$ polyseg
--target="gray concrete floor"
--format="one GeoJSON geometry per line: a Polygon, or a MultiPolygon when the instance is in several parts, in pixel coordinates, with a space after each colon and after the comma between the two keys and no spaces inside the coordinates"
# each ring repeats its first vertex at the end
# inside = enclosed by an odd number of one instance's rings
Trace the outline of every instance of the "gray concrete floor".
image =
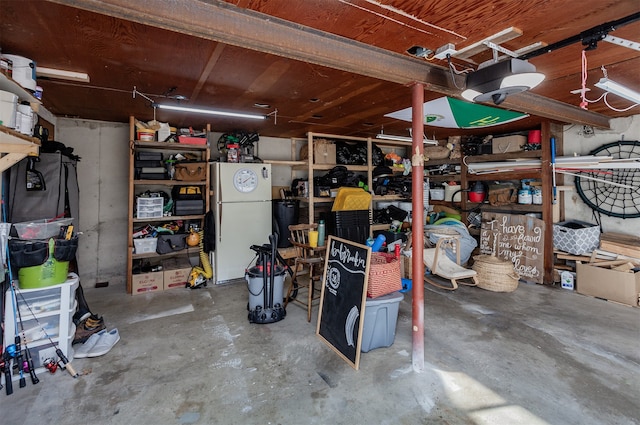
{"type": "Polygon", "coordinates": [[[290,304],[284,321],[266,325],[248,324],[246,307],[248,296],[245,284],[233,284],[196,290],[182,289],[136,296],[126,295],[122,287],[84,288],[92,310],[104,316],[109,329],[117,326],[123,339],[104,357],[73,360],[74,367],[84,375],[74,380],[66,372],[40,373],[41,383],[16,389],[10,397],[0,392],[0,424],[22,424],[496,424],[640,424],[640,310],[553,288],[523,283],[511,294],[495,293],[465,286],[452,293],[427,285],[425,293],[425,369],[419,374],[412,369],[411,298],[408,294],[401,304],[394,345],[362,353],[359,372],[353,369],[315,336],[316,309],[311,323],[307,323],[304,309],[290,304]]]}

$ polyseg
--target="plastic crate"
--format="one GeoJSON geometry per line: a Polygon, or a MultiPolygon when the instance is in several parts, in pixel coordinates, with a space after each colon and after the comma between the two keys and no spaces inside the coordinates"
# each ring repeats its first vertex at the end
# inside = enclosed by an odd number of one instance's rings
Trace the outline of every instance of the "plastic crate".
{"type": "Polygon", "coordinates": [[[140,254],[156,252],[157,244],[157,238],[143,238],[139,239],[133,239],[135,251],[136,254],[140,254]]]}
{"type": "Polygon", "coordinates": [[[155,218],[159,218],[163,217],[164,198],[160,197],[137,197],[136,216],[138,219],[155,218]]]}
{"type": "Polygon", "coordinates": [[[20,239],[47,239],[52,237],[56,237],[60,234],[60,227],[69,225],[73,222],[73,218],[62,218],[64,219],[52,220],[36,220],[28,222],[14,223],[17,232],[20,239]]]}
{"type": "Polygon", "coordinates": [[[364,244],[369,237],[370,225],[370,210],[354,210],[352,211],[331,211],[330,218],[327,223],[329,233],[338,237],[358,243],[364,244]]]}

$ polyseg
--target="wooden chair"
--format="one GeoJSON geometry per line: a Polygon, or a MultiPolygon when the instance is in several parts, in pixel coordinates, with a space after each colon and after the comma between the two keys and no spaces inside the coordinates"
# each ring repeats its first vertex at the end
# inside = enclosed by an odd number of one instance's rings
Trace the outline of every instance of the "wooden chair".
{"type": "Polygon", "coordinates": [[[309,246],[309,230],[317,230],[318,224],[298,224],[289,226],[290,236],[290,241],[296,249],[296,255],[294,263],[294,273],[285,300],[285,309],[290,301],[298,303],[307,307],[307,322],[311,320],[312,303],[315,299],[319,299],[320,290],[320,286],[313,283],[321,280],[324,263],[324,254],[327,246],[313,247],[309,246]],[[306,303],[297,297],[299,289],[307,287],[307,292],[306,303]],[[309,273],[308,281],[304,280],[298,279],[299,275],[309,273]],[[295,291],[294,298],[291,297],[295,291]]]}

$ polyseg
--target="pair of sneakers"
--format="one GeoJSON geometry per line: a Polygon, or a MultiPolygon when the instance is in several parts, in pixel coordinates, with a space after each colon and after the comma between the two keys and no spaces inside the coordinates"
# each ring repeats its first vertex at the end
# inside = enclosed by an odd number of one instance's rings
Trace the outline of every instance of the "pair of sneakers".
{"type": "Polygon", "coordinates": [[[109,331],[105,329],[91,335],[82,345],[77,348],[74,348],[74,358],[88,358],[101,356],[109,352],[114,345],[120,340],[120,336],[117,327],[109,331]]]}

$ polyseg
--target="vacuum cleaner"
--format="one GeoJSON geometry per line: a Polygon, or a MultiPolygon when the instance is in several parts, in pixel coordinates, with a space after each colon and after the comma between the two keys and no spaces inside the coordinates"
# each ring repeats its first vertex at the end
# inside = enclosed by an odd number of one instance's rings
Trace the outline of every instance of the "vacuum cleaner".
{"type": "Polygon", "coordinates": [[[286,316],[284,305],[283,291],[285,274],[288,268],[284,263],[278,265],[279,255],[277,250],[278,236],[274,233],[269,236],[270,245],[254,245],[250,247],[257,255],[256,265],[248,269],[245,275],[248,285],[249,297],[248,308],[249,312],[248,317],[250,323],[264,324],[278,322],[286,316]]]}

